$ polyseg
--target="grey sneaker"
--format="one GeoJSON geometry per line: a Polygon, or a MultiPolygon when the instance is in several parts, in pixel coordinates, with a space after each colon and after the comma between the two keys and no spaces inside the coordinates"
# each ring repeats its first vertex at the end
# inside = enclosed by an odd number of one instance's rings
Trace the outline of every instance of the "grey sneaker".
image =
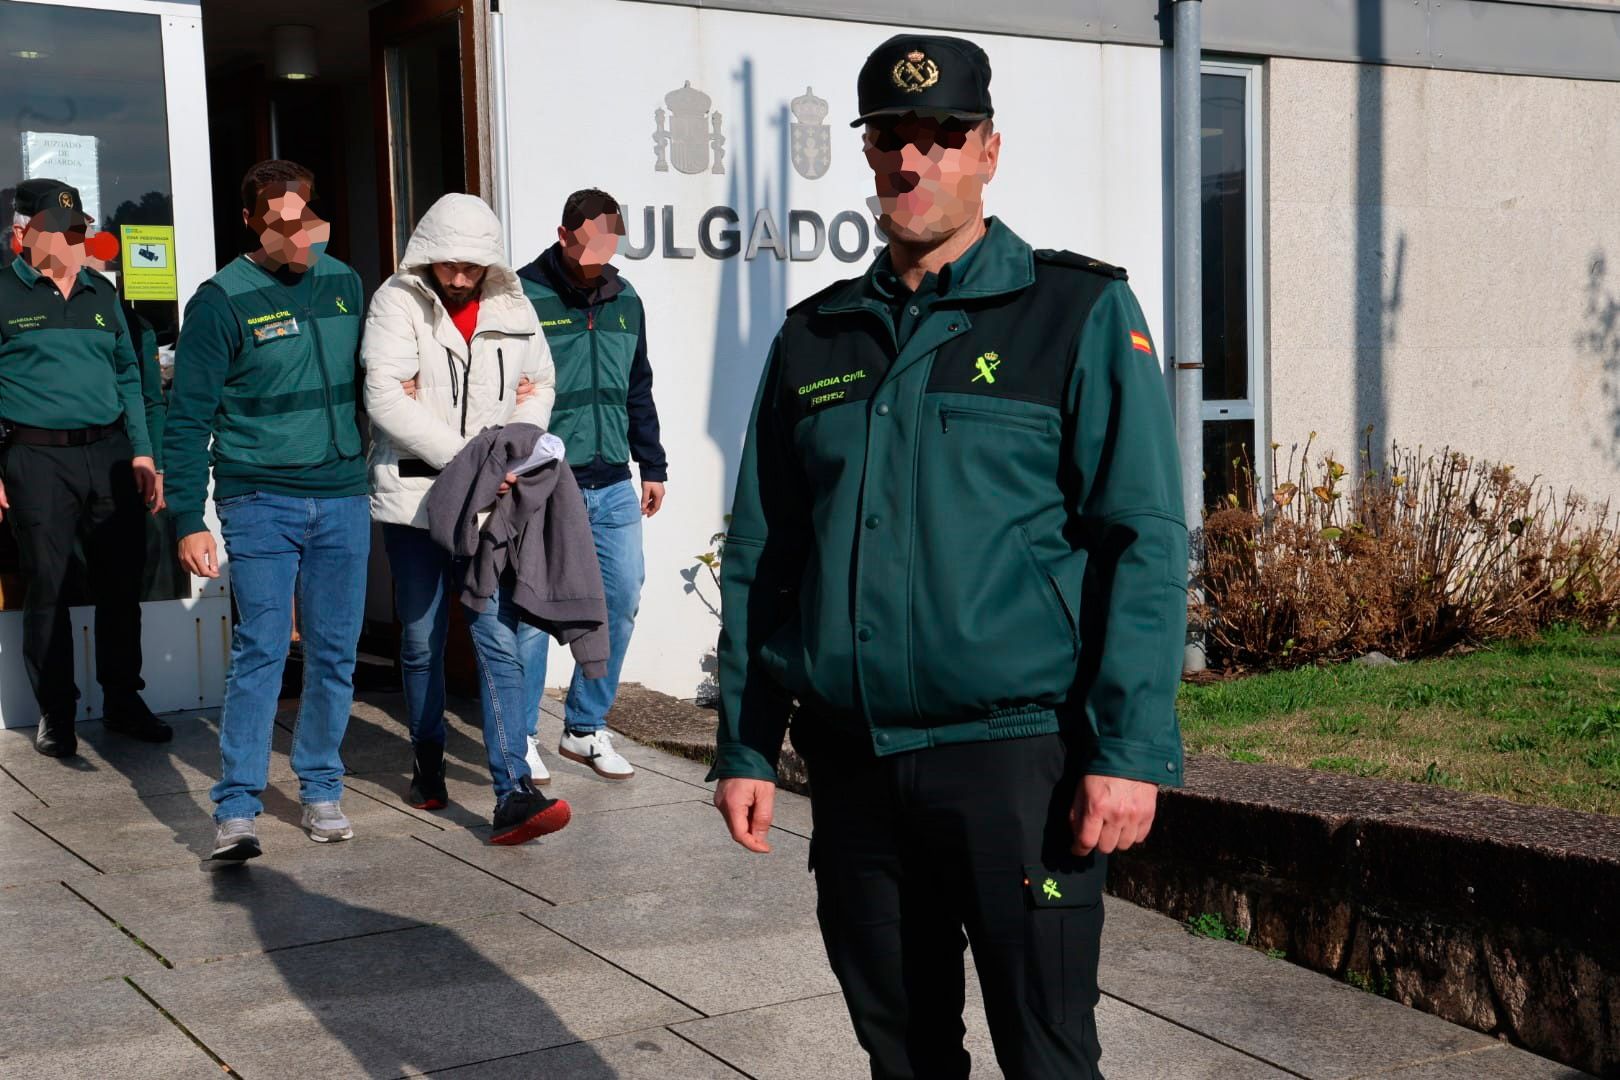
{"type": "Polygon", "coordinates": [[[304,804],[301,823],[312,841],[320,843],[349,840],[354,836],[350,821],[342,812],[338,801],[304,804]]]}
{"type": "Polygon", "coordinates": [[[215,846],[209,861],[220,863],[239,863],[260,856],[262,852],[256,833],[256,826],[253,818],[230,818],[220,823],[217,828],[215,846]]]}

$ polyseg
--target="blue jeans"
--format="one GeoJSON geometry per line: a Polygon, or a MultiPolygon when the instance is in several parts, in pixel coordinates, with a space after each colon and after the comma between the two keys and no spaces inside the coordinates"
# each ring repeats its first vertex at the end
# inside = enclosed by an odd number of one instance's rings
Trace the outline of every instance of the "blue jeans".
{"type": "Polygon", "coordinates": [[[634,483],[628,480],[601,489],[582,489],[604,583],[609,624],[610,652],[606,675],[598,679],[587,679],[576,668],[565,704],[565,725],[572,730],[597,731],[606,726],[606,716],[613,705],[638,610],[645,573],[640,502],[634,483]]]}
{"type": "Polygon", "coordinates": [[[353,672],[363,616],[370,533],[368,497],[309,498],[253,493],[216,503],[229,563],[230,581],[238,615],[220,723],[222,778],[212,789],[216,820],[255,816],[263,810],[260,797],[267,783],[273,727],[291,635],[295,594],[304,661],[304,682],[290,762],[300,781],[300,798],[305,804],[337,800],[341,796],[344,768],[340,753],[353,699],[353,672]]]}
{"type": "MultiPolygon", "coordinates": [[[[412,742],[442,744],[446,741],[444,651],[448,628],[449,598],[457,594],[465,565],[433,542],[426,530],[395,524],[384,524],[383,535],[395,587],[396,610],[402,624],[401,665],[412,742]]],[[[537,721],[543,684],[545,634],[522,620],[504,588],[497,604],[476,613],[464,607],[479,669],[479,684],[487,757],[497,800],[530,776],[526,760],[526,739],[537,721]]]]}

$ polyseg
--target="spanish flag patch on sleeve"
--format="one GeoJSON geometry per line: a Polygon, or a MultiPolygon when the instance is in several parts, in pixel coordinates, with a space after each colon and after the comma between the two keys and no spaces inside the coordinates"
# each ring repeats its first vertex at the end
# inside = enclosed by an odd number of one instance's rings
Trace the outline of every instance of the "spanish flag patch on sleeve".
{"type": "Polygon", "coordinates": [[[1152,355],[1153,351],[1150,340],[1146,334],[1138,331],[1132,330],[1129,334],[1131,345],[1133,349],[1152,355]]]}

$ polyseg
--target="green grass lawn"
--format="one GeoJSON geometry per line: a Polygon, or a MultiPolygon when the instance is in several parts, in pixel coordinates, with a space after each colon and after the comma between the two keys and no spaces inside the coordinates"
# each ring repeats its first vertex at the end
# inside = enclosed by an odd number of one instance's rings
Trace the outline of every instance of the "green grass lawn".
{"type": "Polygon", "coordinates": [[[1596,637],[1561,629],[1531,641],[1503,643],[1463,656],[1379,668],[1345,665],[1305,668],[1182,687],[1178,703],[1187,750],[1241,761],[1285,764],[1393,780],[1427,783],[1519,801],[1620,815],[1620,635],[1596,637]]]}

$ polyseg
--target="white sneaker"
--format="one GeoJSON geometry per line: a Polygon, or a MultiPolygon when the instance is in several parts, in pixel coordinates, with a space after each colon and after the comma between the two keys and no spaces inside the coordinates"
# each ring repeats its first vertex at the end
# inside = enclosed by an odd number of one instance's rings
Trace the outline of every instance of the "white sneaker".
{"type": "Polygon", "coordinates": [[[527,746],[526,761],[530,771],[531,782],[536,786],[544,786],[549,785],[551,778],[548,770],[541,757],[535,736],[531,735],[527,737],[527,746]]]}
{"type": "Polygon", "coordinates": [[[304,804],[301,823],[311,840],[318,843],[352,840],[354,834],[350,821],[342,812],[337,801],[304,804]]]}
{"type": "Polygon", "coordinates": [[[559,754],[568,759],[589,766],[600,776],[606,779],[618,781],[630,779],[634,774],[634,768],[625,758],[614,750],[609,733],[605,729],[582,735],[572,735],[565,730],[558,747],[559,754]]]}

